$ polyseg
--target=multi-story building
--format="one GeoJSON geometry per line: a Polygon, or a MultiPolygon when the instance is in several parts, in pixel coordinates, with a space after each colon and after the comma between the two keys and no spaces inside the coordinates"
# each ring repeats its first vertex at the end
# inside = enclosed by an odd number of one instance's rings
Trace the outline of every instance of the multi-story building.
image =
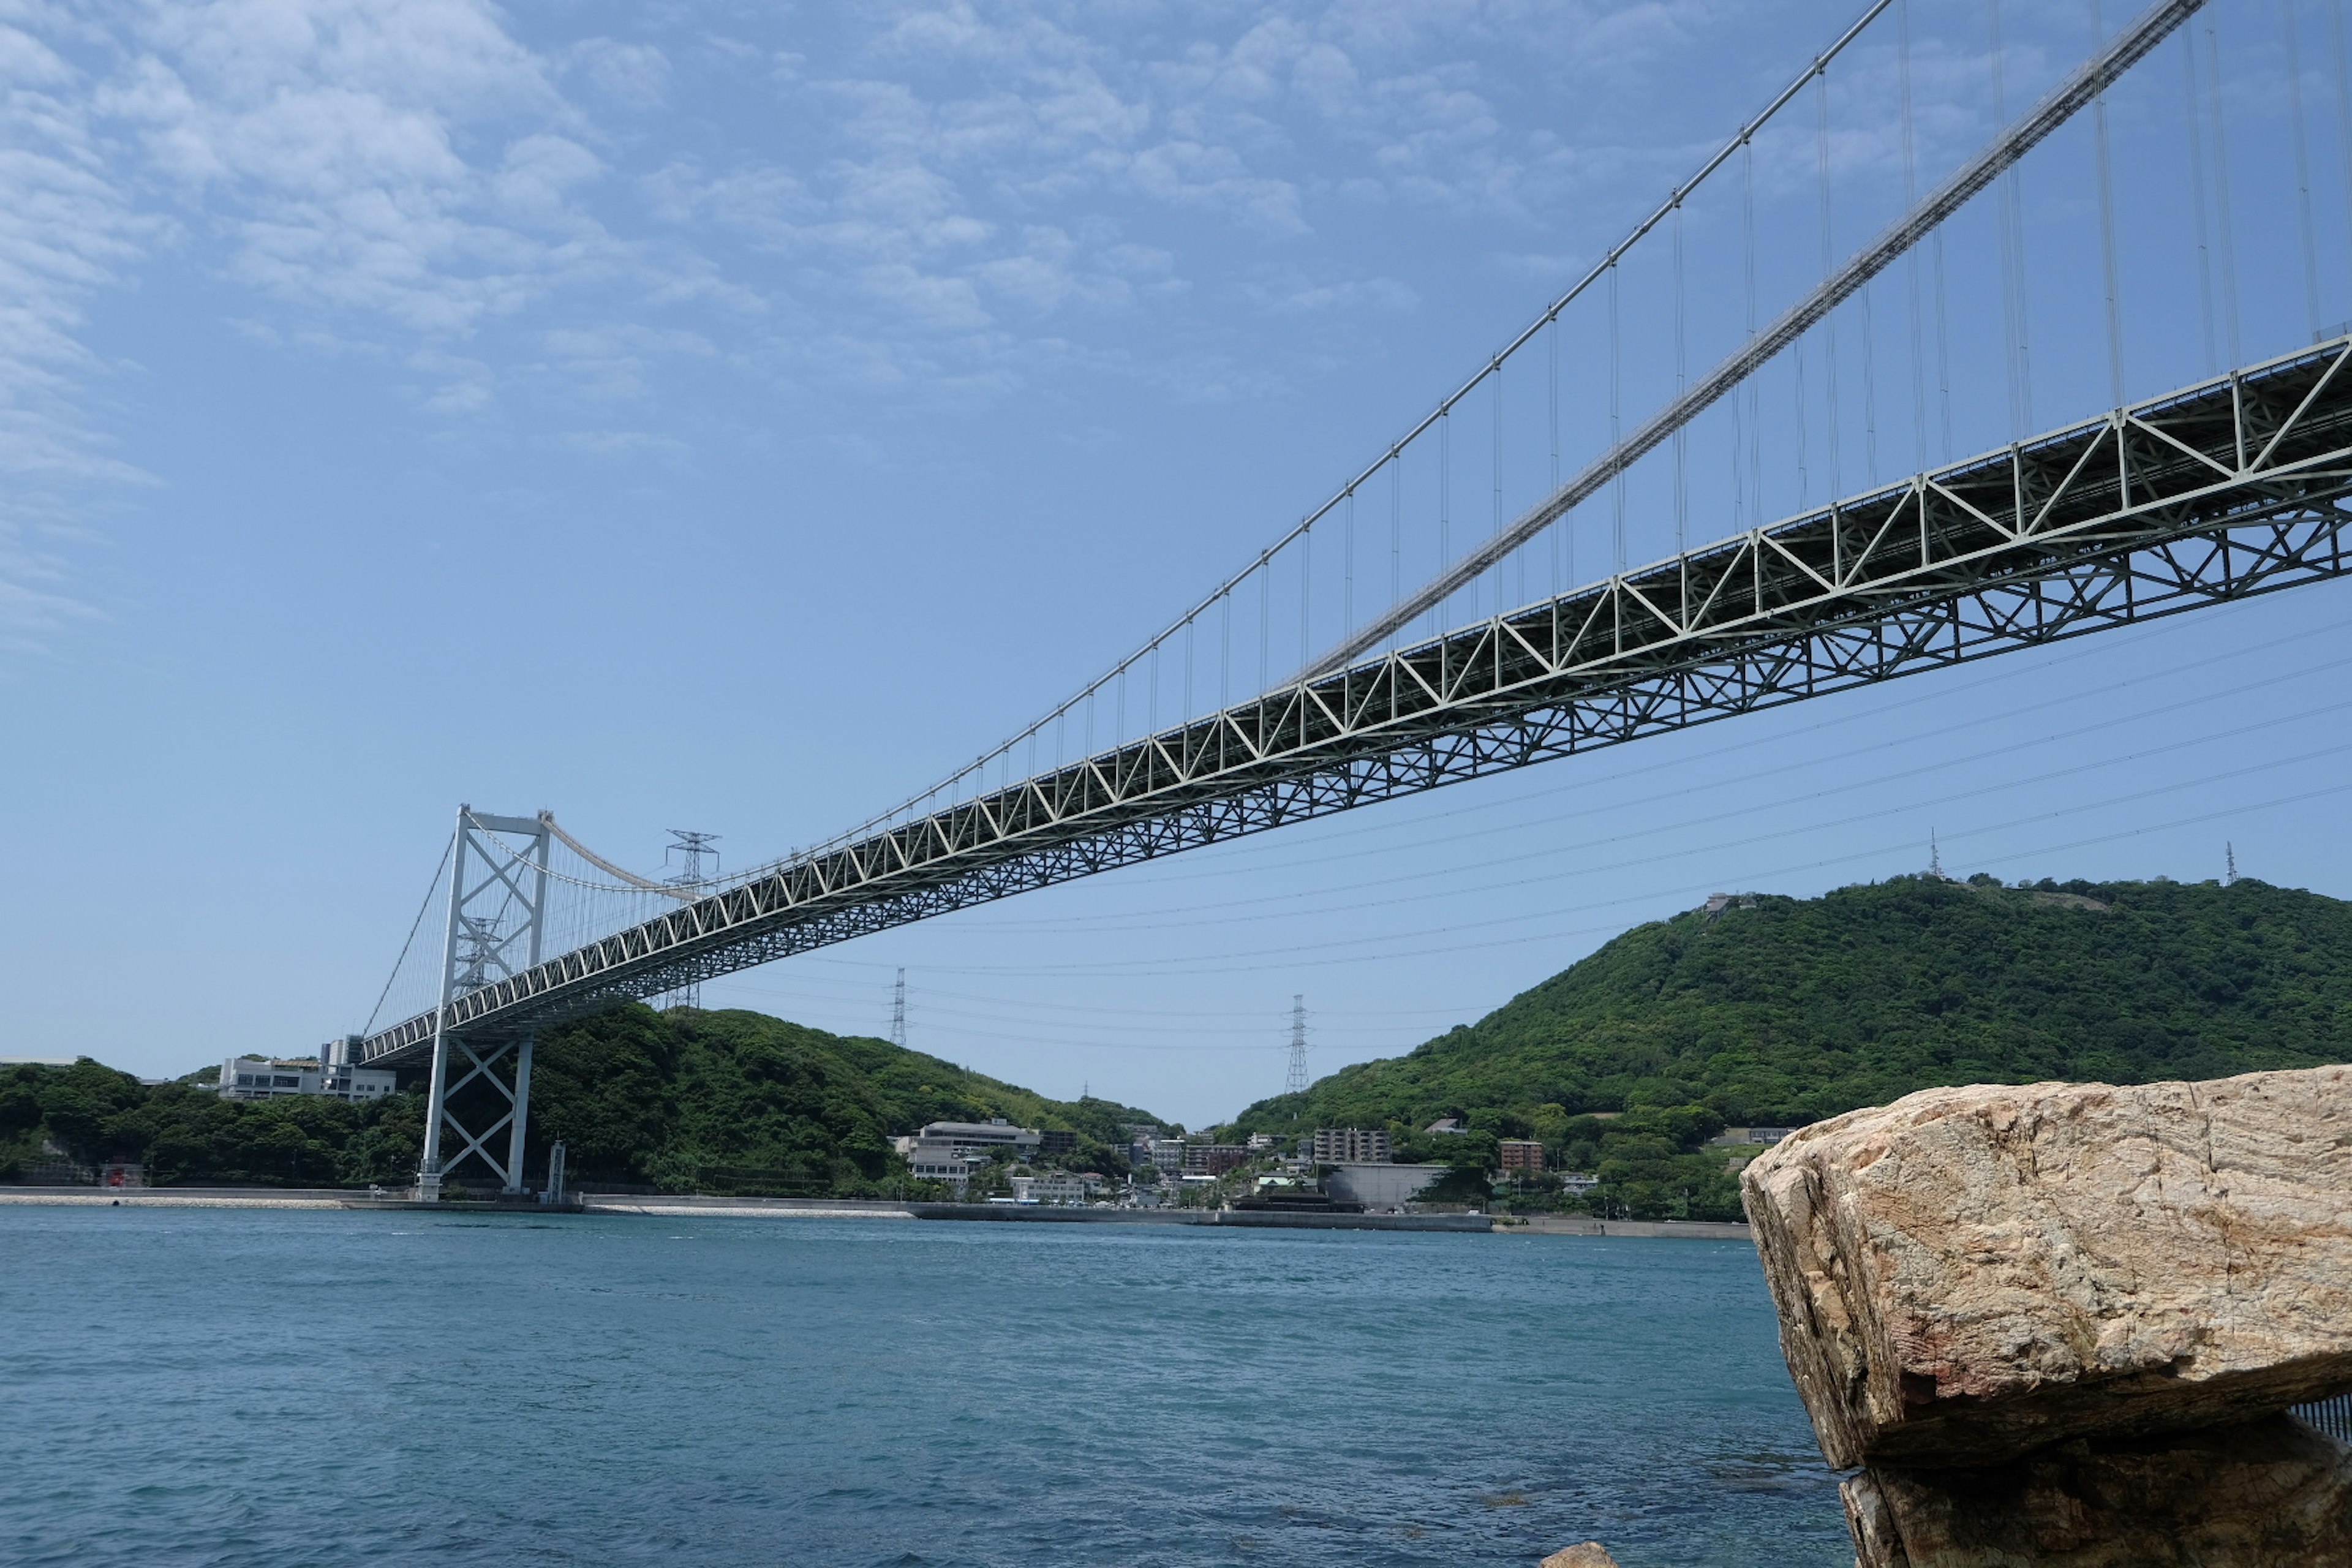
{"type": "Polygon", "coordinates": [[[1312,1135],[1312,1159],[1317,1165],[1390,1163],[1393,1157],[1392,1142],[1387,1131],[1352,1129],[1318,1129],[1312,1135]]]}
{"type": "Polygon", "coordinates": [[[1051,1171],[1026,1175],[1014,1175],[1010,1178],[1015,1201],[1054,1205],[1085,1204],[1105,1183],[1099,1173],[1051,1171]]]}
{"type": "Polygon", "coordinates": [[[919,1142],[906,1155],[910,1174],[919,1179],[940,1182],[951,1187],[960,1198],[966,1191],[975,1164],[985,1164],[986,1156],[964,1156],[945,1144],[926,1144],[919,1142]]]}
{"type": "Polygon", "coordinates": [[[1221,1176],[1248,1163],[1253,1155],[1246,1146],[1206,1144],[1187,1144],[1184,1149],[1181,1170],[1186,1176],[1202,1175],[1212,1177],[1221,1176]]]}
{"type": "Polygon", "coordinates": [[[1075,1131],[1046,1129],[1040,1132],[1039,1152],[1048,1154],[1067,1153],[1076,1152],[1078,1135],[1075,1131]]]}
{"type": "Polygon", "coordinates": [[[1038,1131],[1013,1126],[1002,1117],[986,1123],[938,1121],[926,1124],[916,1133],[899,1136],[893,1141],[898,1152],[907,1161],[910,1173],[918,1178],[946,1183],[962,1196],[975,1167],[986,1165],[998,1152],[1007,1152],[1020,1159],[1039,1146],[1044,1136],[1038,1131]]]}
{"type": "Polygon", "coordinates": [[[989,1154],[1003,1149],[1022,1157],[1040,1146],[1044,1136],[1039,1131],[1013,1126],[1002,1117],[986,1123],[936,1121],[925,1125],[916,1133],[898,1136],[894,1142],[899,1154],[911,1159],[918,1144],[934,1145],[963,1156],[974,1153],[989,1154]]]}
{"type": "Polygon", "coordinates": [[[1499,1140],[1497,1145],[1497,1157],[1500,1169],[1505,1172],[1524,1174],[1539,1174],[1545,1170],[1546,1163],[1545,1146],[1538,1141],[1526,1140],[1499,1140]]]}
{"type": "Polygon", "coordinates": [[[1579,1194],[1591,1191],[1600,1184],[1598,1173],[1567,1172],[1561,1174],[1562,1191],[1571,1194],[1579,1194]]]}
{"type": "Polygon", "coordinates": [[[1247,1141],[1247,1148],[1254,1152],[1272,1151],[1276,1145],[1276,1140],[1273,1134],[1260,1132],[1250,1135],[1247,1141]]]}
{"type": "Polygon", "coordinates": [[[395,1092],[396,1074],[390,1070],[354,1068],[341,1062],[331,1050],[324,1060],[314,1058],[235,1058],[224,1062],[216,1082],[216,1091],[225,1099],[247,1100],[315,1094],[349,1100],[372,1100],[395,1092]]]}

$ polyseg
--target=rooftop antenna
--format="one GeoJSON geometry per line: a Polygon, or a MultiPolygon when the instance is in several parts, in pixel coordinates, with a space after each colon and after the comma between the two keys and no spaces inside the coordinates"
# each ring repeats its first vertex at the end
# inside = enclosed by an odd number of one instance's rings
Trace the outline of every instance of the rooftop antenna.
{"type": "Polygon", "coordinates": [[[2224,886],[2233,885],[2238,876],[2235,865],[2233,844],[2225,841],[2225,876],[2223,881],[2224,886]]]}
{"type": "Polygon", "coordinates": [[[1295,994],[1287,1070],[1285,1093],[1302,1093],[1308,1088],[1307,1025],[1302,994],[1295,994]]]}
{"type": "MultiPolygon", "coordinates": [[[[715,877],[719,854],[711,847],[719,840],[719,835],[696,831],[670,829],[673,843],[665,849],[665,866],[675,856],[678,858],[679,869],[665,879],[669,885],[685,889],[698,889],[715,877]],[[711,876],[706,876],[703,862],[706,856],[711,861],[711,876]]],[[[663,1005],[700,1008],[699,980],[689,980],[666,994],[663,999],[663,1005]]]]}
{"type": "Polygon", "coordinates": [[[1940,860],[1940,853],[1935,830],[1931,827],[1931,861],[1929,871],[1931,878],[1940,880],[1946,879],[1940,860]]]}
{"type": "Polygon", "coordinates": [[[906,969],[900,966],[897,971],[894,988],[890,1041],[893,1045],[904,1048],[907,1045],[906,1018],[906,969]]]}

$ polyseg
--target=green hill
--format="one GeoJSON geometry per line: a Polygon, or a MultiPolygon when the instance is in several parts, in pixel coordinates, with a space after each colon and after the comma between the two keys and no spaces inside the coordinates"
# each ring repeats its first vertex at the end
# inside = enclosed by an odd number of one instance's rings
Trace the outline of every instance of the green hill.
{"type": "Polygon", "coordinates": [[[2037,884],[2031,889],[1901,878],[1803,900],[1761,894],[1711,919],[1696,910],[1634,929],[1485,1017],[1399,1057],[1345,1068],[1297,1095],[1260,1101],[1235,1121],[1238,1131],[1286,1131],[1299,1126],[1422,1126],[1444,1114],[1612,1111],[1641,1106],[1706,1105],[1732,1124],[1798,1124],[1934,1085],[2059,1079],[2132,1083],[2352,1060],[2352,903],[2243,879],[2230,887],[2168,882],[2037,884]]]}
{"type": "MultiPolygon", "coordinates": [[[[1843,889],[1811,900],[1757,894],[1710,918],[1700,910],[1634,929],[1486,1016],[1401,1056],[1343,1068],[1302,1093],[1253,1104],[1233,1130],[1288,1134],[1318,1126],[1388,1127],[1406,1136],[1406,1153],[1468,1161],[1471,1145],[1417,1135],[1439,1116],[1457,1115],[1484,1135],[1542,1137],[1566,1163],[1588,1170],[1634,1132],[1688,1150],[1720,1125],[1795,1125],[1935,1085],[2067,1079],[2134,1083],[2352,1060],[2352,903],[2259,883],[2043,883],[2008,889],[1987,877],[1962,883],[1916,877],[1843,889]],[[1633,1113],[1604,1124],[1587,1113],[1633,1113]]],[[[1725,1210],[1726,1188],[1701,1207],[1725,1210]]]]}
{"type": "MultiPolygon", "coordinates": [[[[1075,1152],[1054,1162],[1118,1175],[1126,1171],[1124,1123],[1158,1121],[1149,1112],[1094,1098],[1066,1103],[876,1039],[839,1037],[748,1011],[655,1010],[632,1003],[542,1036],[536,1047],[527,1168],[536,1181],[552,1140],[564,1140],[572,1179],[709,1192],[916,1195],[888,1140],[932,1120],[1006,1120],[1076,1134],[1075,1152]]],[[[369,1105],[309,1098],[226,1102],[196,1083],[210,1072],[154,1087],[87,1059],[70,1068],[16,1067],[0,1070],[0,1180],[50,1143],[90,1165],[115,1156],[143,1160],[157,1183],[404,1184],[413,1177],[423,1131],[422,1093],[405,1092],[369,1105]]]]}

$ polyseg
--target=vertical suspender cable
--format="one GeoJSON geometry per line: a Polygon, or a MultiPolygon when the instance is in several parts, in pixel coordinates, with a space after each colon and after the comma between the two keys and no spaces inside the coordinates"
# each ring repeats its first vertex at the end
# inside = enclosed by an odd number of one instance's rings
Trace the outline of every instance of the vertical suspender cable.
{"type": "Polygon", "coordinates": [[[1311,644],[1309,638],[1309,624],[1311,617],[1311,552],[1312,534],[1310,526],[1301,533],[1301,575],[1300,662],[1302,667],[1311,655],[1311,644]]]}
{"type": "MultiPolygon", "coordinates": [[[[1559,319],[1556,313],[1549,320],[1547,330],[1547,345],[1549,491],[1556,492],[1559,487],[1560,445],[1559,440],[1559,319]]],[[[1573,511],[1549,530],[1550,588],[1555,596],[1564,590],[1561,564],[1562,537],[1570,528],[1573,511]]]]}
{"type": "Polygon", "coordinates": [[[2196,243],[2204,370],[2209,376],[2218,374],[2219,367],[2211,270],[2203,140],[2194,26],[2181,28],[2186,90],[2184,104],[2196,243]]]}
{"type": "MultiPolygon", "coordinates": [[[[1912,388],[1915,470],[1924,471],[1930,466],[1927,436],[1922,303],[1917,249],[1915,246],[1906,255],[1910,366],[1912,388]]],[[[1916,205],[1916,132],[1911,75],[1911,38],[1908,0],[1897,0],[1898,80],[1906,211],[1916,205]]]]}
{"type": "MultiPolygon", "coordinates": [[[[2330,0],[2330,24],[2336,79],[2335,91],[2339,145],[2339,169],[2342,178],[2343,208],[2348,226],[2352,226],[2352,72],[2347,72],[2343,0],[2330,0]]],[[[2347,261],[2352,261],[2352,250],[2347,250],[2347,261]]]]}
{"type": "MultiPolygon", "coordinates": [[[[1392,606],[1402,599],[1402,461],[1401,450],[1392,448],[1390,458],[1391,507],[1391,593],[1389,604],[1392,606]]],[[[1391,649],[1394,645],[1394,634],[1390,639],[1391,649]]]]}
{"type": "MultiPolygon", "coordinates": [[[[1822,266],[1822,278],[1825,281],[1835,268],[1830,173],[1828,93],[1825,71],[1816,72],[1817,103],[1817,153],[1822,266]]],[[[1836,310],[1831,310],[1823,323],[1823,337],[1828,443],[1829,500],[1833,500],[1843,492],[1840,428],[1839,356],[1836,310]]]]}
{"type": "MultiPolygon", "coordinates": [[[[1745,268],[1745,326],[1748,339],[1752,342],[1758,331],[1756,247],[1753,190],[1753,140],[1742,143],[1743,216],[1743,250],[1745,268]]],[[[1766,514],[1761,474],[1760,396],[1757,376],[1746,380],[1748,490],[1752,510],[1750,526],[1760,526],[1766,514]]]]}
{"type": "MultiPolygon", "coordinates": [[[[2111,397],[2111,406],[2120,408],[2126,402],[2117,255],[2106,100],[2104,89],[2095,98],[2093,104],[2111,397]]],[[[2105,41],[2098,0],[2089,0],[2094,48],[2105,41]]]]}
{"type": "MultiPolygon", "coordinates": [[[[1442,413],[1438,426],[1439,447],[1439,468],[1438,554],[1441,571],[1451,566],[1453,560],[1450,546],[1450,503],[1451,498],[1450,422],[1451,407],[1442,413]]],[[[1453,623],[1450,595],[1437,605],[1437,623],[1432,629],[1441,632],[1453,623]]],[[[1475,583],[1471,587],[1474,609],[1475,588],[1475,583]]]]}
{"type": "MultiPolygon", "coordinates": [[[[2006,331],[2012,439],[2021,438],[2031,427],[2030,365],[2027,357],[2025,283],[2024,279],[2021,195],[2018,170],[2013,163],[2001,174],[1998,189],[1999,222],[2002,268],[2004,322],[2006,331]]],[[[2002,34],[2000,0],[1988,0],[1991,68],[1996,124],[2007,124],[2005,92],[2005,46],[2002,34]]]]}
{"type": "Polygon", "coordinates": [[[1343,635],[1352,635],[1354,627],[1355,569],[1356,549],[1356,493],[1352,485],[1348,491],[1344,533],[1343,567],[1343,635]]]}
{"type": "Polygon", "coordinates": [[[2208,85],[2215,149],[2215,190],[2222,277],[2221,289],[2229,363],[2233,369],[2242,363],[2234,254],[2234,238],[2229,188],[2225,118],[2223,113],[2219,39],[2211,8],[2206,10],[2208,85]]]}
{"type": "Polygon", "coordinates": [[[1261,560],[1256,574],[1259,591],[1260,611],[1260,673],[1255,689],[1257,694],[1264,694],[1271,686],[1270,659],[1270,628],[1272,563],[1269,557],[1261,560]]]}
{"type": "Polygon", "coordinates": [[[2314,343],[2321,340],[2321,309],[2311,191],[2310,164],[2303,109],[2302,73],[2294,0],[2281,0],[2289,92],[2289,105],[2297,188],[2308,329],[2314,343]]]}
{"type": "Polygon", "coordinates": [[[1792,405],[1795,430],[1794,449],[1797,480],[1797,507],[1801,510],[1810,504],[1809,435],[1807,415],[1807,336],[1800,336],[1791,346],[1791,364],[1795,391],[1792,405]]]}
{"type": "MultiPolygon", "coordinates": [[[[1494,361],[1491,369],[1490,409],[1492,423],[1492,447],[1490,458],[1492,533],[1499,535],[1507,521],[1504,509],[1503,479],[1503,373],[1500,359],[1494,361]]],[[[1526,603],[1526,564],[1524,552],[1515,552],[1518,603],[1526,603]]],[[[1496,609],[1502,609],[1502,584],[1498,575],[1496,585],[1496,609]]]]}
{"type": "MultiPolygon", "coordinates": [[[[1673,214],[1672,251],[1674,301],[1675,363],[1677,395],[1686,389],[1684,216],[1679,202],[1673,214]]],[[[1674,436],[1675,543],[1678,555],[1686,549],[1687,512],[1686,429],[1678,427],[1674,436]]]]}
{"type": "Polygon", "coordinates": [[[1950,358],[1943,225],[1938,225],[1930,237],[1933,288],[1937,327],[1937,354],[1941,460],[1948,463],[1953,460],[1955,445],[1950,380],[1950,358]]]}
{"type": "MultiPolygon", "coordinates": [[[[1621,380],[1620,268],[1612,264],[1609,273],[1609,335],[1610,445],[1613,452],[1621,437],[1621,380]]],[[[1612,540],[1615,571],[1622,572],[1626,564],[1625,516],[1626,508],[1625,476],[1621,468],[1612,480],[1612,540]]]]}

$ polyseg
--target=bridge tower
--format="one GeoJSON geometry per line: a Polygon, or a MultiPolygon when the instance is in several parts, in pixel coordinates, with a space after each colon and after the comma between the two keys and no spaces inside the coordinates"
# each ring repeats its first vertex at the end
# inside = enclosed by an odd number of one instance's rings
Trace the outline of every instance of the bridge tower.
{"type": "Polygon", "coordinates": [[[529,1029],[495,1037],[458,1036],[446,1026],[450,1004],[459,996],[530,968],[541,961],[547,900],[551,830],[543,817],[509,817],[479,813],[461,805],[454,834],[439,1004],[435,1022],[425,1141],[416,1189],[419,1199],[438,1201],[444,1177],[473,1157],[487,1165],[508,1194],[521,1192],[533,1037],[529,1029]],[[467,1070],[452,1083],[450,1073],[453,1050],[463,1054],[467,1070]],[[508,1134],[501,1161],[493,1141],[502,1130],[508,1134]],[[444,1157],[445,1128],[458,1152],[444,1157]]]}

